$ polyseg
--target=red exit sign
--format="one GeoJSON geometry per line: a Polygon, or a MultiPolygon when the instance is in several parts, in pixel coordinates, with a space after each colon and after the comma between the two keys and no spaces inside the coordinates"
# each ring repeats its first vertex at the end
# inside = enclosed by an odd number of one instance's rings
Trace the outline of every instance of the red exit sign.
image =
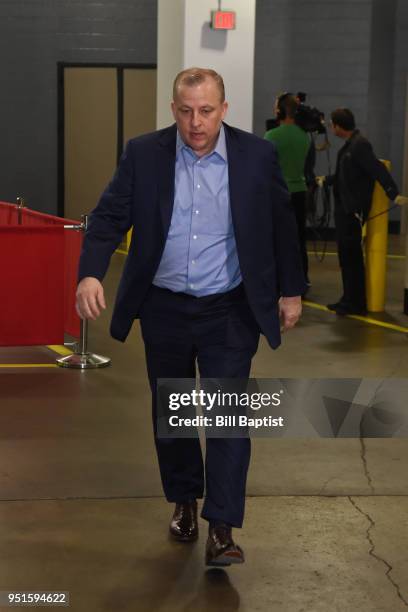
{"type": "Polygon", "coordinates": [[[232,11],[212,11],[212,20],[211,25],[213,29],[218,30],[231,30],[235,29],[236,25],[236,13],[232,11]]]}

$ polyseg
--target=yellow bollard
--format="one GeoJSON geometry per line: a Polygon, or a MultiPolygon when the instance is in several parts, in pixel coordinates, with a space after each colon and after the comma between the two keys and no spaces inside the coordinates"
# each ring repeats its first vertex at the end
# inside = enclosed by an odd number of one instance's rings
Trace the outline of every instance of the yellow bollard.
{"type": "MultiPolygon", "coordinates": [[[[388,215],[389,201],[384,191],[377,181],[375,185],[369,217],[375,217],[368,220],[366,226],[366,240],[365,244],[366,264],[366,289],[367,307],[370,312],[384,312],[385,304],[386,273],[388,234],[388,215]]],[[[389,171],[392,164],[387,160],[381,160],[389,171]]]]}
{"type": "Polygon", "coordinates": [[[127,254],[129,251],[130,244],[132,235],[133,227],[123,236],[122,242],[118,245],[117,251],[121,252],[123,254],[127,254]]]}
{"type": "Polygon", "coordinates": [[[132,236],[133,228],[133,227],[127,232],[126,239],[126,251],[129,252],[130,245],[132,236]]]}

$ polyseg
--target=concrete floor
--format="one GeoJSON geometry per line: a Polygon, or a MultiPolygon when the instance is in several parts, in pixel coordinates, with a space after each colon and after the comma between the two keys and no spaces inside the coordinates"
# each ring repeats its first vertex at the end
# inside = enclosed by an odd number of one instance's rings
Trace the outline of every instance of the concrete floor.
{"type": "MultiPolygon", "coordinates": [[[[203,560],[207,524],[201,521],[201,537],[195,545],[185,545],[168,540],[167,525],[172,510],[162,496],[151,433],[150,397],[138,324],[124,346],[112,340],[107,333],[109,311],[91,327],[90,349],[112,357],[112,367],[104,370],[83,372],[53,368],[0,368],[0,590],[70,590],[71,609],[80,612],[240,610],[286,612],[395,612],[408,608],[408,488],[407,475],[408,444],[406,439],[253,439],[245,528],[235,534],[246,553],[247,564],[225,570],[206,570],[203,560]]],[[[284,345],[275,353],[262,341],[253,365],[253,377],[408,377],[407,335],[353,319],[337,319],[334,314],[305,305],[302,323],[284,337],[284,345]]],[[[328,255],[322,263],[311,257],[313,287],[307,299],[324,304],[340,296],[337,258],[328,255]]],[[[408,327],[408,320],[401,312],[405,261],[392,258],[389,262],[387,313],[375,318],[408,327]]],[[[0,363],[53,364],[54,354],[44,346],[24,349],[0,349],[0,363]]],[[[124,258],[115,254],[106,282],[108,300],[111,305],[113,289],[124,258]]],[[[391,243],[393,253],[403,252],[399,239],[391,243]]]]}

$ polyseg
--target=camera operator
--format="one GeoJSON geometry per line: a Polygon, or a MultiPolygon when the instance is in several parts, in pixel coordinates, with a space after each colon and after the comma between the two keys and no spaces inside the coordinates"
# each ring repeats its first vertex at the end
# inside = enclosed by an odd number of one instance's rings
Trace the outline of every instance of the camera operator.
{"type": "Polygon", "coordinates": [[[306,203],[307,185],[305,177],[305,168],[311,152],[311,139],[307,132],[296,124],[296,116],[300,103],[298,98],[289,92],[278,97],[275,104],[276,118],[280,125],[267,131],[264,138],[274,143],[277,150],[279,164],[291,196],[291,203],[295,212],[304,273],[306,282],[310,286],[308,274],[308,261],[306,243],[306,203]]]}
{"type": "Polygon", "coordinates": [[[338,154],[335,175],[327,177],[317,177],[316,181],[321,187],[325,180],[333,187],[335,206],[334,213],[339,263],[341,269],[343,288],[343,295],[336,303],[328,304],[328,308],[340,315],[354,314],[365,315],[367,311],[365,284],[365,273],[362,246],[362,226],[369,216],[375,180],[379,182],[389,198],[399,204],[408,204],[408,198],[398,195],[399,191],[392,177],[384,165],[377,159],[369,142],[356,127],[353,114],[349,109],[339,108],[331,113],[331,125],[334,135],[346,141],[338,154]]]}

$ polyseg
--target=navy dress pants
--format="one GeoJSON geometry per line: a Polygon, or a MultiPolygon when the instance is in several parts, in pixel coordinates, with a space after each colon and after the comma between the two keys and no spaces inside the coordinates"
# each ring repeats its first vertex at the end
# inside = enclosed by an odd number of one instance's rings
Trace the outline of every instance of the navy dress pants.
{"type": "Polygon", "coordinates": [[[362,231],[360,223],[353,213],[346,212],[341,202],[337,200],[335,203],[335,221],[338,251],[338,257],[341,270],[343,285],[343,295],[340,301],[347,306],[363,311],[367,309],[366,297],[365,270],[362,246],[362,231]]]}
{"type": "Polygon", "coordinates": [[[158,378],[196,378],[196,363],[202,378],[249,378],[252,357],[257,351],[260,331],[248,304],[242,284],[229,292],[202,297],[196,297],[152,286],[143,303],[140,312],[141,327],[144,340],[148,375],[152,393],[154,436],[163,487],[168,502],[181,502],[203,497],[205,487],[206,495],[201,516],[207,520],[216,520],[226,522],[236,527],[241,527],[244,515],[246,480],[250,457],[250,438],[206,438],[205,468],[199,438],[158,438],[156,423],[156,384],[158,378]]]}

